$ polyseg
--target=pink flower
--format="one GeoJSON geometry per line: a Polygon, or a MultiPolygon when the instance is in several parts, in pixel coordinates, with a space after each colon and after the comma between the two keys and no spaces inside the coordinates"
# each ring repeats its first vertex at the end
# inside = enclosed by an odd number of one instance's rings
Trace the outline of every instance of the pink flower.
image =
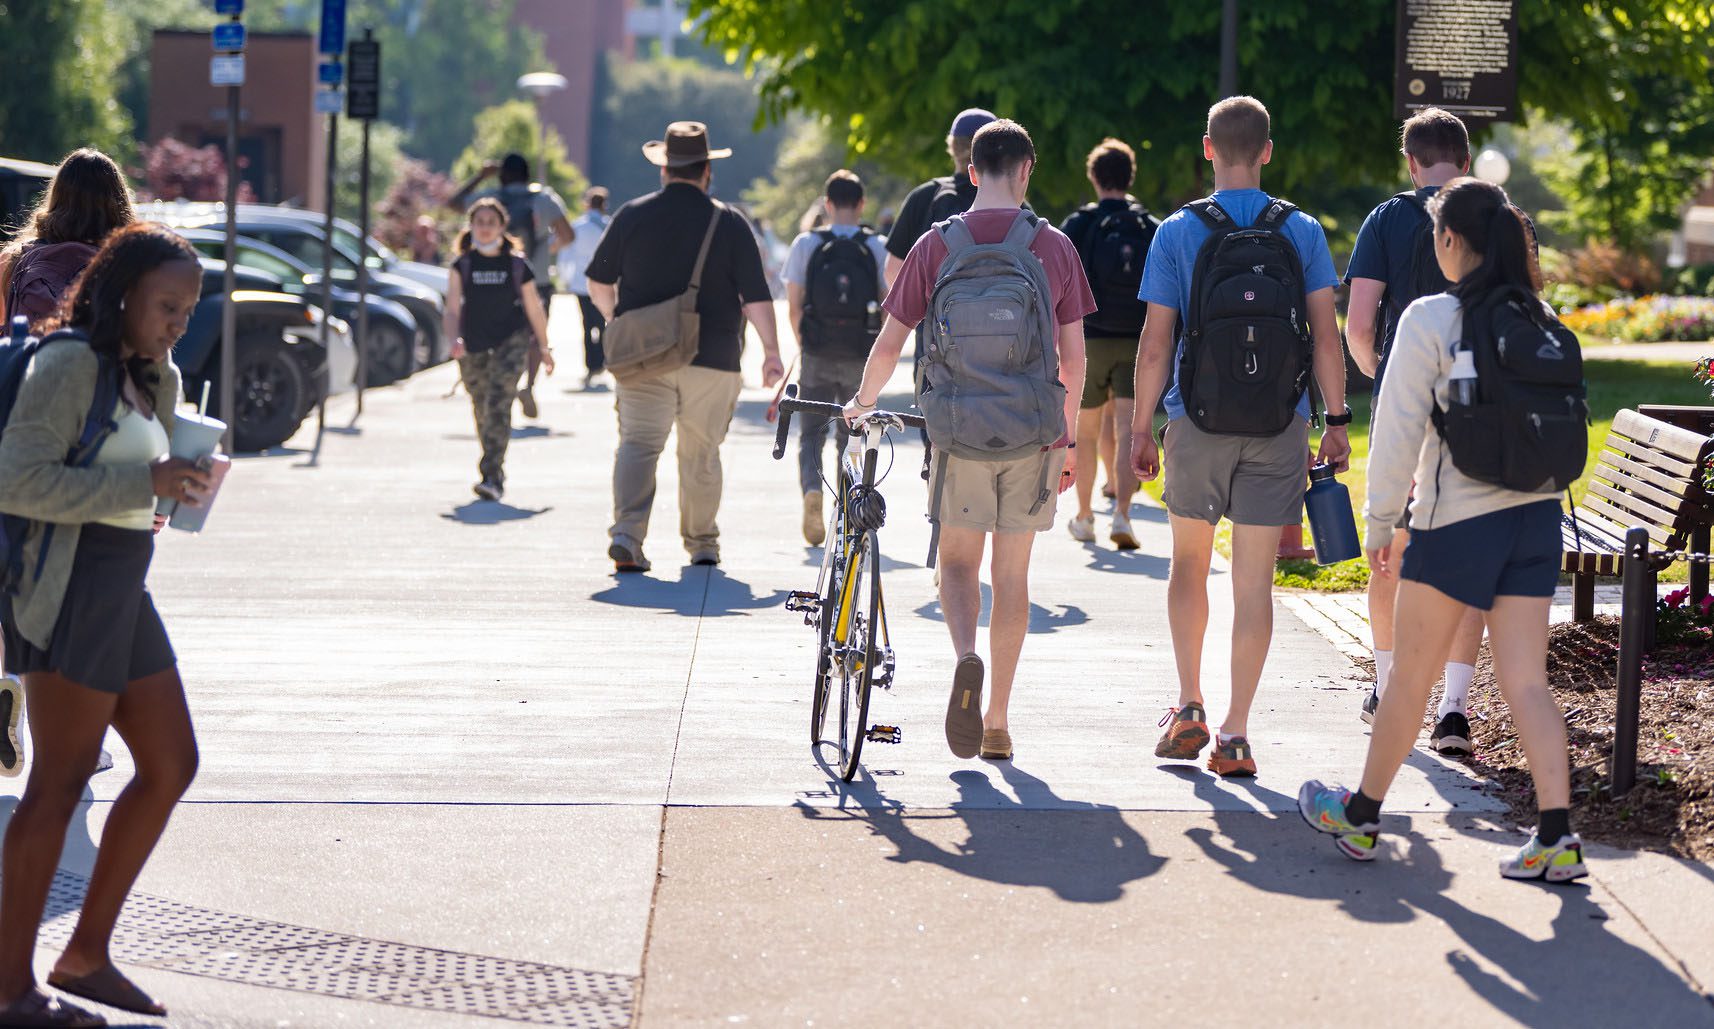
{"type": "Polygon", "coordinates": [[[1666,594],[1662,601],[1669,606],[1674,607],[1682,606],[1689,597],[1689,588],[1685,587],[1666,594]]]}
{"type": "Polygon", "coordinates": [[[1714,611],[1714,592],[1703,598],[1698,605],[1699,610],[1706,616],[1714,611]]]}

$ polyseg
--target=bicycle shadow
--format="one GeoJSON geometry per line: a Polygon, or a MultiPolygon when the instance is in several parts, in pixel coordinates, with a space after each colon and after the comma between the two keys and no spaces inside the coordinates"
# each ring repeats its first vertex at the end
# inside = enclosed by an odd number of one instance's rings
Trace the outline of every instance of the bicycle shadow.
{"type": "MultiPolygon", "coordinates": [[[[1086,624],[1090,618],[1083,609],[1074,605],[1059,605],[1056,611],[1031,601],[1028,634],[1049,634],[1068,628],[1086,624]]],[[[978,627],[989,627],[992,604],[992,590],[990,585],[985,582],[981,584],[981,606],[978,621],[978,627]]],[[[945,622],[938,597],[919,606],[914,612],[919,617],[932,621],[945,622]]]]}
{"type": "MultiPolygon", "coordinates": [[[[896,851],[885,860],[897,864],[928,863],[958,874],[1003,885],[1050,889],[1059,899],[1077,903],[1109,903],[1123,898],[1126,885],[1157,873],[1166,860],[1149,852],[1146,840],[1124,820],[1122,811],[1111,806],[1063,800],[1043,781],[1006,761],[994,764],[1017,799],[999,790],[985,771],[966,769],[950,774],[961,795],[948,813],[907,814],[902,803],[884,797],[869,777],[841,784],[829,768],[830,788],[840,797],[837,807],[822,808],[795,801],[799,813],[808,819],[850,818],[867,823],[872,833],[890,842],[896,851]],[[939,825],[954,817],[962,823],[964,841],[941,843],[915,831],[915,826],[939,825]],[[1028,810],[1030,818],[1017,817],[1028,810]]],[[[933,835],[949,835],[945,828],[933,835]]]]}

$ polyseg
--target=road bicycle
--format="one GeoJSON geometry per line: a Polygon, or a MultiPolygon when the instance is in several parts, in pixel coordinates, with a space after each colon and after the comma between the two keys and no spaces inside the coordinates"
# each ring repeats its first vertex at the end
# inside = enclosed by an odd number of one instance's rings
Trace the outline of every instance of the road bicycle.
{"type": "Polygon", "coordinates": [[[890,690],[895,668],[881,589],[878,532],[885,520],[885,503],[878,490],[877,468],[880,445],[889,432],[925,426],[922,417],[877,409],[862,417],[854,433],[843,421],[841,405],[798,400],[796,386],[788,386],[780,405],[773,457],[784,457],[792,413],[825,416],[833,420],[838,461],[837,481],[818,581],[814,591],[791,591],[785,604],[788,611],[803,612],[805,623],[818,632],[817,663],[813,682],[810,733],[812,748],[835,740],[823,738],[829,706],[838,687],[838,767],[842,780],[849,782],[856,775],[864,742],[898,744],[903,737],[898,726],[867,723],[872,686],[890,690]],[[860,437],[860,447],[848,445],[860,437]]]}

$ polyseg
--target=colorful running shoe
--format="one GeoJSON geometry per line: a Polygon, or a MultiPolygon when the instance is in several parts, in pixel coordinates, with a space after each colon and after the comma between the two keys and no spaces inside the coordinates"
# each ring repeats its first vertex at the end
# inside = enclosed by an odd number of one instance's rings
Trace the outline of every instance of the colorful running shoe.
{"type": "Polygon", "coordinates": [[[1352,823],[1346,815],[1346,805],[1352,793],[1340,787],[1330,787],[1317,780],[1310,780],[1301,786],[1298,798],[1299,813],[1310,826],[1320,832],[1335,836],[1335,845],[1340,852],[1353,861],[1370,861],[1379,853],[1379,822],[1359,824],[1352,823]]]}
{"type": "Polygon", "coordinates": [[[1252,750],[1245,736],[1235,736],[1222,741],[1217,737],[1215,746],[1207,762],[1208,769],[1220,776],[1230,778],[1256,776],[1257,769],[1252,750]]]}
{"type": "Polygon", "coordinates": [[[1192,702],[1183,706],[1170,709],[1158,724],[1168,728],[1157,744],[1155,753],[1157,757],[1173,760],[1194,760],[1210,739],[1205,708],[1200,703],[1192,702]]]}
{"type": "Polygon", "coordinates": [[[1536,834],[1514,854],[1500,862],[1500,874],[1508,879],[1545,880],[1549,882],[1567,882],[1586,877],[1589,873],[1583,861],[1580,838],[1574,833],[1562,837],[1551,846],[1544,845],[1536,834]]]}

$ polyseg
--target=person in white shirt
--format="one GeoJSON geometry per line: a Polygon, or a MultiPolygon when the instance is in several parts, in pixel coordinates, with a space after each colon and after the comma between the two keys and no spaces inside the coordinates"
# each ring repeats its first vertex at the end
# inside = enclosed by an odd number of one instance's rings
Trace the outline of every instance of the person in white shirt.
{"type": "Polygon", "coordinates": [[[575,235],[573,242],[559,252],[561,279],[568,291],[577,297],[581,313],[586,369],[584,388],[589,390],[605,369],[605,361],[601,336],[607,322],[590,298],[585,270],[610,219],[606,211],[610,193],[602,186],[591,186],[583,196],[584,212],[572,224],[575,235]]]}

